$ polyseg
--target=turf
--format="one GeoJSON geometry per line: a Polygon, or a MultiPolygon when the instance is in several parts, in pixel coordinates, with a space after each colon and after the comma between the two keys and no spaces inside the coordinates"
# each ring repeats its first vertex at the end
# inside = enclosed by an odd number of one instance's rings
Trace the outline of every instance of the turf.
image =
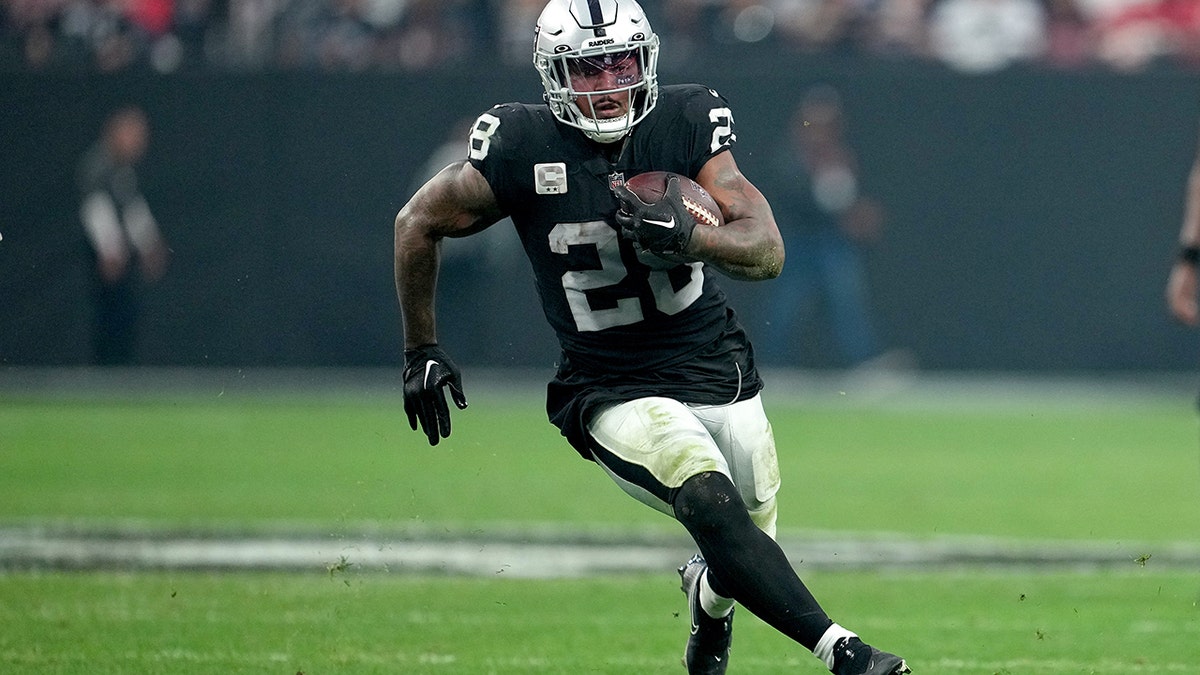
{"type": "MultiPolygon", "coordinates": [[[[548,581],[410,577],[349,571],[333,575],[145,573],[0,574],[0,669],[7,673],[307,673],[427,673],[465,675],[499,673],[683,673],[678,661],[688,628],[675,574],[548,581]]],[[[1157,571],[1151,566],[1115,573],[998,573],[928,574],[814,573],[808,582],[834,616],[878,644],[902,653],[923,674],[1195,673],[1195,646],[1200,640],[1200,573],[1157,571]]],[[[827,673],[812,656],[785,640],[749,614],[738,615],[731,673],[827,673]]]]}
{"type": "MultiPolygon", "coordinates": [[[[293,529],[335,534],[370,527],[479,530],[548,527],[560,532],[671,529],[678,526],[627,498],[591,465],[577,458],[545,420],[536,396],[476,395],[454,422],[454,436],[432,448],[408,428],[396,396],[319,396],[109,395],[0,396],[0,526],[30,527],[64,523],[88,529],[132,522],[152,528],[215,531],[293,529]]],[[[685,626],[677,579],[670,569],[658,575],[546,580],[410,576],[351,567],[327,573],[0,572],[0,673],[677,673],[685,626]]],[[[1188,400],[1133,400],[1104,403],[1013,399],[1002,404],[814,404],[767,398],[785,481],[780,517],[783,530],[900,534],[912,538],[983,535],[1024,540],[1139,541],[1151,545],[1194,541],[1200,526],[1196,418],[1188,400]]],[[[908,573],[800,568],[834,618],[911,660],[919,674],[1196,673],[1196,644],[1200,639],[1200,572],[1160,566],[1153,555],[1142,563],[1101,569],[959,568],[908,573]]],[[[823,673],[816,661],[743,611],[738,621],[732,673],[823,673]]]]}
{"type": "MultiPolygon", "coordinates": [[[[130,398],[66,400],[0,399],[0,523],[135,520],[166,528],[253,528],[288,522],[325,530],[370,525],[485,528],[505,523],[548,523],[568,529],[607,527],[675,528],[668,519],[628,499],[590,463],[580,459],[546,421],[537,401],[485,398],[455,416],[453,436],[434,448],[408,429],[399,400],[358,398],[302,399],[283,396],[260,399],[130,398]]],[[[1200,527],[1195,486],[1200,478],[1195,414],[1184,402],[1086,407],[1040,405],[954,408],[816,407],[780,403],[770,406],[785,484],[780,505],[781,529],[903,533],[910,536],[981,535],[1027,538],[1168,542],[1193,540],[1200,527]]]]}

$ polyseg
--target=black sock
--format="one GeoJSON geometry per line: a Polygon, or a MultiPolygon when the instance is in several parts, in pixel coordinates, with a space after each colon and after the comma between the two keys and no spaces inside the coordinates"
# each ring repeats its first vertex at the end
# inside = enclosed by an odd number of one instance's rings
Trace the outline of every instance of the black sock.
{"type": "Polygon", "coordinates": [[[709,583],[716,594],[733,598],[768,624],[812,651],[832,622],[800,579],[776,542],[753,523],[740,496],[731,481],[721,473],[709,472],[692,477],[674,493],[673,507],[677,518],[694,538],[709,567],[709,583]]]}

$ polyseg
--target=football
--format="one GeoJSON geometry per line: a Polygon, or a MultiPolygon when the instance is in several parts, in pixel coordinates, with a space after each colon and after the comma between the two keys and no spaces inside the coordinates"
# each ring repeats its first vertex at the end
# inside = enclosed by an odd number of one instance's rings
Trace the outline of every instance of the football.
{"type": "Polygon", "coordinates": [[[723,225],[723,217],[719,207],[713,198],[700,184],[685,176],[664,171],[652,171],[633,176],[625,182],[625,186],[647,204],[657,203],[663,196],[666,189],[667,179],[673,175],[679,176],[682,200],[687,211],[699,225],[718,226],[723,225]]]}

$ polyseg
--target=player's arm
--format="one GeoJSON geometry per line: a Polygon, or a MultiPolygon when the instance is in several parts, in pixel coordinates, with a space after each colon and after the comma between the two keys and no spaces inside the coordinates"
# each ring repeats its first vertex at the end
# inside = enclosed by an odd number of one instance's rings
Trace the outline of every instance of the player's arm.
{"type": "Polygon", "coordinates": [[[1187,183],[1183,220],[1179,235],[1180,252],[1171,269],[1166,289],[1166,299],[1172,315],[1181,322],[1193,326],[1200,324],[1200,310],[1197,305],[1197,266],[1200,261],[1200,152],[1199,150],[1190,171],[1187,183]]]}
{"type": "Polygon", "coordinates": [[[760,191],[741,173],[731,152],[725,151],[714,156],[706,162],[695,179],[714,199],[721,209],[725,224],[717,228],[697,226],[694,230],[685,252],[688,256],[714,266],[730,277],[743,280],[760,280],[776,278],[781,272],[784,261],[783,241],[769,204],[760,191]]]}
{"type": "Polygon", "coordinates": [[[394,275],[404,325],[405,359],[403,394],[405,411],[412,429],[422,428],[432,446],[451,432],[450,416],[444,392],[447,388],[459,409],[468,406],[458,368],[437,343],[434,303],[442,240],[446,237],[461,237],[480,231],[495,222],[503,215],[492,190],[482,175],[465,160],[448,166],[422,186],[394,219],[394,275]]]}
{"type": "Polygon", "coordinates": [[[461,237],[481,231],[503,216],[491,187],[480,172],[464,160],[449,165],[424,184],[395,217],[394,242],[395,249],[394,266],[395,282],[403,318],[405,345],[409,349],[437,342],[434,308],[435,291],[439,267],[441,242],[444,237],[461,237]]]}

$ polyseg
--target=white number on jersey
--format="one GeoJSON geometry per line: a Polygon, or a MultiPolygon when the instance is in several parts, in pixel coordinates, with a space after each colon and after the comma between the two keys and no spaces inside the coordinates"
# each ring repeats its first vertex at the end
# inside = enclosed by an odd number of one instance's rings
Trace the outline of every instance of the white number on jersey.
{"type": "Polygon", "coordinates": [[[482,113],[473,124],[469,137],[469,158],[475,160],[483,160],[488,154],[491,138],[495,133],[501,121],[498,117],[487,113],[482,113]]]}
{"type": "MultiPolygon", "coordinates": [[[[581,333],[637,323],[644,319],[642,307],[635,293],[618,299],[615,307],[597,310],[590,307],[586,291],[615,286],[626,278],[629,273],[621,257],[617,232],[602,220],[580,223],[567,223],[555,225],[549,236],[549,245],[553,252],[566,255],[571,246],[594,246],[600,265],[598,269],[571,271],[562,275],[562,285],[577,328],[581,333]]],[[[689,263],[691,274],[689,281],[678,291],[673,289],[667,269],[652,269],[648,276],[647,283],[657,309],[667,315],[674,315],[690,306],[701,295],[703,287],[703,263],[689,263]]]]}
{"type": "Polygon", "coordinates": [[[736,135],[732,130],[733,120],[731,108],[726,107],[712,108],[709,112],[709,120],[716,125],[712,133],[710,151],[714,153],[725,146],[736,140],[736,135]]]}

